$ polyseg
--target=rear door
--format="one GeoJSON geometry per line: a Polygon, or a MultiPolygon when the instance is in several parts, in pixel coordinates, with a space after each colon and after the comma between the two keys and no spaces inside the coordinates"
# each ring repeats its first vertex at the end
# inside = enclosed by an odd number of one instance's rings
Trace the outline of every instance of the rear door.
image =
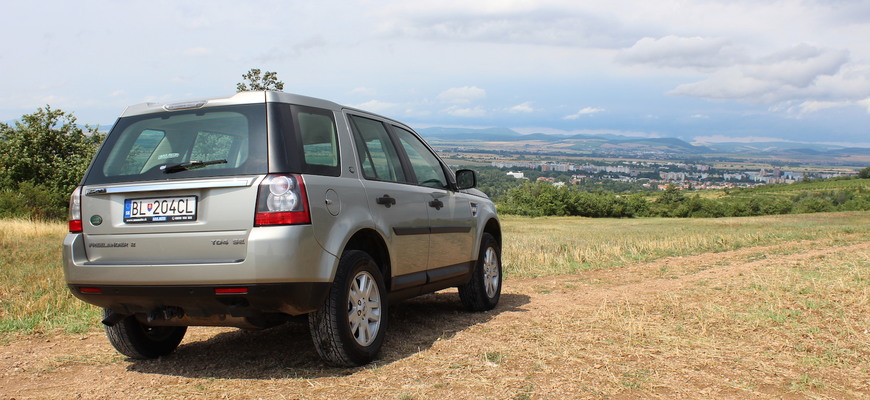
{"type": "Polygon", "coordinates": [[[259,104],[201,108],[121,118],[111,132],[85,178],[82,201],[85,246],[89,262],[95,264],[153,264],[239,262],[247,255],[247,237],[253,225],[257,185],[267,171],[265,104],[259,104]]]}
{"type": "Polygon", "coordinates": [[[426,270],[428,266],[430,229],[428,217],[427,204],[430,199],[429,190],[410,184],[411,174],[401,160],[396,145],[385,124],[381,120],[359,115],[348,115],[353,132],[367,199],[374,225],[380,227],[381,232],[389,243],[393,276],[391,290],[398,290],[426,283],[426,270]]]}

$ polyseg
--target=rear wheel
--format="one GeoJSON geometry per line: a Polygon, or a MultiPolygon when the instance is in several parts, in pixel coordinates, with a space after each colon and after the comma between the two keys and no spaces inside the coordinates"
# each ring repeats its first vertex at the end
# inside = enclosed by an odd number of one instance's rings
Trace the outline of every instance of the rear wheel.
{"type": "Polygon", "coordinates": [[[501,253],[497,242],[491,234],[485,232],[482,236],[479,255],[471,279],[467,284],[458,287],[460,298],[465,308],[471,311],[483,311],[493,309],[498,303],[500,297],[502,282],[501,253]]]}
{"type": "MultiPolygon", "coordinates": [[[[112,326],[106,326],[106,334],[110,342],[117,351],[129,357],[136,359],[153,359],[173,352],[181,342],[188,327],[152,327],[141,324],[134,316],[129,316],[112,326]]],[[[104,310],[104,317],[109,315],[109,310],[104,310]]]]}
{"type": "Polygon", "coordinates": [[[336,276],[326,300],[317,311],[309,314],[309,327],[315,347],[322,359],[330,364],[338,366],[357,366],[372,362],[384,340],[387,318],[386,293],[382,275],[375,262],[367,253],[356,250],[349,250],[342,255],[336,276]]]}

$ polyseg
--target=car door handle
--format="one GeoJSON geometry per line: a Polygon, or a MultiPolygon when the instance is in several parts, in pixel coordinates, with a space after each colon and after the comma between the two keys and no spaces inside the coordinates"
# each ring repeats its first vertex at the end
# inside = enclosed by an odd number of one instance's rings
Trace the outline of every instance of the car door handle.
{"type": "Polygon", "coordinates": [[[389,195],[386,194],[382,196],[384,197],[379,197],[376,199],[376,203],[382,205],[389,209],[391,205],[395,205],[396,203],[396,199],[389,196],[389,195]]]}
{"type": "Polygon", "coordinates": [[[436,210],[440,210],[444,205],[445,204],[438,199],[434,199],[428,203],[430,207],[432,207],[436,209],[436,210]]]}

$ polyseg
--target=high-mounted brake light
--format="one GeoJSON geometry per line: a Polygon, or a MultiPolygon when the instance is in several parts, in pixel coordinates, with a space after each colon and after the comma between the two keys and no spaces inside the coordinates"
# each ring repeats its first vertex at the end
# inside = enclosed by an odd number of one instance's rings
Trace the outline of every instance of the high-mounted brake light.
{"type": "Polygon", "coordinates": [[[203,107],[208,101],[203,100],[198,101],[194,101],[166,104],[163,108],[168,111],[173,111],[189,109],[194,109],[203,107]]]}
{"type": "Polygon", "coordinates": [[[261,182],[258,194],[256,214],[254,224],[255,226],[276,225],[307,224],[311,222],[304,182],[300,175],[269,175],[261,182]]]}
{"type": "Polygon", "coordinates": [[[70,196],[69,209],[69,216],[68,220],[69,224],[69,232],[74,233],[79,233],[83,231],[81,207],[81,192],[82,188],[80,186],[75,188],[75,189],[70,196]]]}

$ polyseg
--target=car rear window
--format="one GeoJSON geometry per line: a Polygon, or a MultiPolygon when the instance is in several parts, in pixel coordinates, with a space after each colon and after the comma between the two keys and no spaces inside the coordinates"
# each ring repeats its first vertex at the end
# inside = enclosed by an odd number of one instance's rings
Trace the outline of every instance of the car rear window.
{"type": "Polygon", "coordinates": [[[252,104],[160,113],[121,118],[107,137],[85,179],[85,184],[90,184],[236,175],[262,174],[267,172],[266,145],[266,113],[264,104],[252,104]]]}

